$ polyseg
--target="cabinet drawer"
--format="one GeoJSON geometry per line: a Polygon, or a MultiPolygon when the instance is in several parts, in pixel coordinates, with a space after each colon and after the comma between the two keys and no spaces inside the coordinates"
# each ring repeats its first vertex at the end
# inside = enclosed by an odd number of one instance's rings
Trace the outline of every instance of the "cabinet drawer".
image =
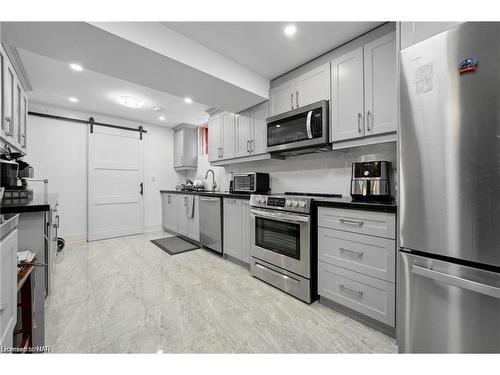
{"type": "Polygon", "coordinates": [[[395,237],[395,215],[392,213],[365,211],[349,209],[341,209],[320,207],[318,210],[318,226],[321,227],[346,231],[394,239],[395,237]]]}
{"type": "Polygon", "coordinates": [[[320,261],[318,264],[318,294],[328,299],[343,305],[390,326],[393,327],[395,323],[395,284],[384,281],[339,267],[328,264],[320,261]]]}
{"type": "Polygon", "coordinates": [[[395,282],[395,240],[324,228],[319,227],[318,230],[318,259],[323,262],[342,267],[371,276],[391,282],[395,282]]]}

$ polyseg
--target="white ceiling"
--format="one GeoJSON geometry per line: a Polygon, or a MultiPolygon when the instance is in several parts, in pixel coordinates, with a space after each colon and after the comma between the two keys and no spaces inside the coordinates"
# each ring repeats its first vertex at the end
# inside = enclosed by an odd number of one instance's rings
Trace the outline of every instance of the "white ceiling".
{"type": "Polygon", "coordinates": [[[269,81],[237,63],[157,22],[103,22],[91,24],[84,22],[2,22],[2,44],[21,49],[67,63],[77,61],[90,70],[156,90],[181,97],[190,96],[194,102],[229,111],[237,112],[262,102],[268,99],[269,81]]]}
{"type": "Polygon", "coordinates": [[[296,34],[290,38],[284,35],[283,28],[290,23],[280,22],[163,22],[164,25],[206,46],[269,79],[273,79],[365,33],[382,24],[384,22],[294,22],[297,28],[296,34]]]}
{"type": "Polygon", "coordinates": [[[17,49],[31,84],[33,91],[28,93],[30,101],[82,111],[99,114],[146,123],[172,127],[184,122],[197,125],[205,123],[208,119],[208,115],[205,111],[208,106],[197,103],[186,104],[182,98],[109,76],[88,70],[77,72],[73,71],[67,63],[53,59],[20,49],[17,49]],[[119,104],[117,100],[120,95],[132,95],[143,100],[144,104],[140,109],[129,108],[119,104]],[[68,100],[69,97],[75,97],[79,99],[79,103],[73,103],[68,100]],[[154,112],[152,107],[160,107],[165,109],[161,112],[154,112]],[[157,118],[162,115],[167,119],[163,122],[157,118]]]}

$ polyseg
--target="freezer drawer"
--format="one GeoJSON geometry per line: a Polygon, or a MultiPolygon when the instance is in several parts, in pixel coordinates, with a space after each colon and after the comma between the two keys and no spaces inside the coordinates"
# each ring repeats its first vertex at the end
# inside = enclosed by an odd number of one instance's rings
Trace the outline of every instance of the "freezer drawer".
{"type": "Polygon", "coordinates": [[[323,262],[338,266],[391,282],[395,283],[395,240],[347,232],[318,227],[318,259],[323,262]]]}
{"type": "Polygon", "coordinates": [[[326,228],[334,229],[363,234],[395,239],[395,215],[391,213],[376,212],[348,209],[344,209],[319,207],[318,212],[318,226],[326,228]]]}
{"type": "Polygon", "coordinates": [[[398,320],[398,344],[400,352],[409,353],[500,353],[500,274],[419,256],[399,251],[398,320]]]}
{"type": "Polygon", "coordinates": [[[389,326],[394,327],[395,319],[395,284],[364,275],[322,262],[318,262],[318,294],[323,297],[366,315],[389,326]]]}

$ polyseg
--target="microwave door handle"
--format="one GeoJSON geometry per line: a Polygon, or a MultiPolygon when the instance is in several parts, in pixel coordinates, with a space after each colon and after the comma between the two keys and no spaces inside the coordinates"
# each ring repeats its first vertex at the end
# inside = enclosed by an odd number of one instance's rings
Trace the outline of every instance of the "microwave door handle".
{"type": "Polygon", "coordinates": [[[307,115],[306,125],[307,135],[309,139],[311,139],[313,138],[312,134],[311,125],[311,119],[313,111],[309,111],[307,115]]]}

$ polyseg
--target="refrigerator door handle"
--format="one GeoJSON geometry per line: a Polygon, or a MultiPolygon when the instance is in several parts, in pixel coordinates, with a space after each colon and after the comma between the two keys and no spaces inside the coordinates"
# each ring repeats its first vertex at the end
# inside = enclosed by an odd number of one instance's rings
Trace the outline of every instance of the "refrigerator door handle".
{"type": "Polygon", "coordinates": [[[495,298],[500,299],[500,288],[495,287],[459,277],[430,269],[428,268],[415,265],[412,265],[411,269],[412,273],[435,280],[464,289],[490,296],[495,298]]]}

